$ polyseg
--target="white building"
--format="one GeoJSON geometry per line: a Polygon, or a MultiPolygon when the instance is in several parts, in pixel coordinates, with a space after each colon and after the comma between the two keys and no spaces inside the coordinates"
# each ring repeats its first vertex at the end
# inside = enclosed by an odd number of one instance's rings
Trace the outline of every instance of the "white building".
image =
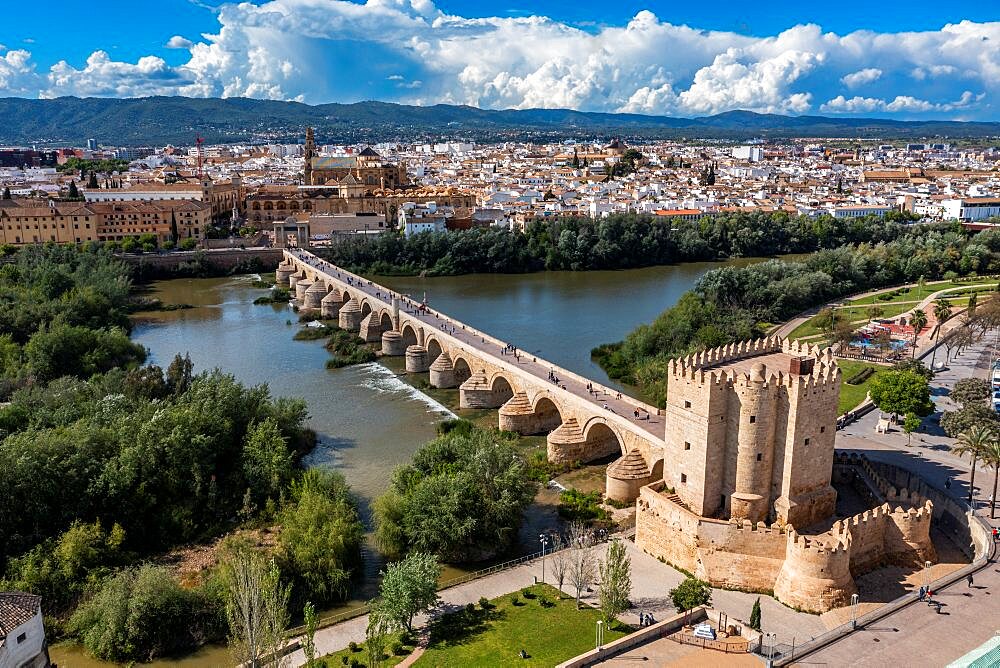
{"type": "Polygon", "coordinates": [[[0,668],[44,668],[50,665],[41,609],[41,597],[23,592],[0,592],[0,668]]]}
{"type": "Polygon", "coordinates": [[[400,207],[398,213],[398,222],[406,237],[429,231],[438,232],[446,230],[446,217],[443,212],[439,213],[435,202],[428,202],[424,204],[418,204],[411,202],[405,202],[400,207]]]}
{"type": "Polygon", "coordinates": [[[732,157],[739,160],[743,160],[751,162],[759,162],[763,160],[763,150],[761,147],[747,146],[741,146],[737,147],[734,147],[731,152],[732,157]]]}
{"type": "Polygon", "coordinates": [[[878,205],[850,205],[844,206],[829,206],[824,211],[836,218],[856,218],[870,215],[883,216],[894,209],[894,207],[878,205]]]}
{"type": "Polygon", "coordinates": [[[957,199],[946,199],[941,202],[945,219],[955,219],[965,221],[977,221],[1000,216],[1000,198],[994,197],[972,197],[957,199]]]}

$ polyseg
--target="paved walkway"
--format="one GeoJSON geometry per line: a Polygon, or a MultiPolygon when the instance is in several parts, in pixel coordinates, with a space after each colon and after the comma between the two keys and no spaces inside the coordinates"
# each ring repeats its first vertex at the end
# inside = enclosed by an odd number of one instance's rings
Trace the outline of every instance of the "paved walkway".
{"type": "Polygon", "coordinates": [[[297,259],[341,282],[350,281],[349,289],[384,303],[391,301],[392,296],[400,297],[402,309],[412,318],[424,325],[426,334],[431,335],[436,331],[443,332],[498,366],[511,365],[519,371],[533,376],[544,385],[553,384],[549,379],[550,372],[554,372],[562,389],[594,404],[599,411],[606,407],[620,419],[662,441],[665,427],[662,416],[657,415],[656,407],[585,378],[534,355],[530,355],[521,351],[518,358],[503,349],[509,343],[494,338],[431,308],[422,309],[420,303],[403,295],[399,295],[382,286],[360,277],[304,251],[290,249],[297,259]],[[638,420],[633,413],[638,409],[640,413],[638,420]],[[595,391],[588,391],[588,383],[595,391]]]}
{"type": "MultiPolygon", "coordinates": [[[[935,597],[944,604],[940,615],[924,604],[915,603],[808,656],[795,665],[942,666],[989,640],[1000,628],[1000,620],[996,614],[1000,609],[1000,587],[1000,568],[993,562],[975,575],[975,586],[971,588],[963,581],[937,592],[935,597]]],[[[863,450],[872,460],[882,460],[912,470],[943,490],[947,479],[952,479],[951,494],[960,500],[968,494],[969,462],[951,454],[950,447],[953,441],[941,432],[934,416],[925,420],[924,433],[915,434],[910,446],[906,445],[906,435],[900,431],[877,435],[874,430],[877,412],[873,412],[838,433],[837,448],[863,450]]],[[[994,337],[990,334],[987,340],[972,347],[953,361],[947,369],[938,373],[932,382],[932,393],[939,410],[954,407],[947,394],[956,380],[972,376],[985,377],[995,352],[990,348],[994,337]]],[[[987,500],[992,490],[992,472],[979,467],[976,478],[977,485],[976,500],[980,515],[988,519],[987,500]]],[[[1000,520],[992,520],[995,527],[1000,520]]]]}

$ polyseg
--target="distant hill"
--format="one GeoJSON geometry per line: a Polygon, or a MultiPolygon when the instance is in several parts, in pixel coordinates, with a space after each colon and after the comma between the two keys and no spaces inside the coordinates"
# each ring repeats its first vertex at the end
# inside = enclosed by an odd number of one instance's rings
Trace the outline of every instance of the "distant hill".
{"type": "Polygon", "coordinates": [[[868,118],[835,118],[819,116],[788,116],[737,111],[697,118],[585,112],[562,109],[491,110],[455,105],[414,106],[372,101],[344,104],[307,105],[302,103],[240,98],[214,99],[174,97],[157,97],[122,99],[64,97],[48,100],[0,97],[0,145],[81,145],[90,137],[105,145],[191,145],[198,134],[211,143],[247,141],[290,142],[300,139],[307,124],[316,127],[318,142],[338,142],[451,137],[466,137],[479,140],[552,139],[615,134],[636,138],[745,139],[755,137],[975,138],[1000,136],[1000,122],[904,121],[868,118]]]}

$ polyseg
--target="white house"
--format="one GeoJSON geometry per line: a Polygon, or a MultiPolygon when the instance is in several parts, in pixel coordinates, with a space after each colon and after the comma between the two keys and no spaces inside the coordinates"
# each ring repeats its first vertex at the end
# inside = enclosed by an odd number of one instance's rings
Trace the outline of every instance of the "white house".
{"type": "Polygon", "coordinates": [[[41,597],[23,592],[0,592],[0,668],[46,668],[50,665],[41,609],[41,597]]]}
{"type": "Polygon", "coordinates": [[[970,197],[959,199],[946,199],[941,202],[945,214],[945,218],[966,221],[978,221],[993,217],[1000,216],[1000,198],[994,197],[970,197]]]}

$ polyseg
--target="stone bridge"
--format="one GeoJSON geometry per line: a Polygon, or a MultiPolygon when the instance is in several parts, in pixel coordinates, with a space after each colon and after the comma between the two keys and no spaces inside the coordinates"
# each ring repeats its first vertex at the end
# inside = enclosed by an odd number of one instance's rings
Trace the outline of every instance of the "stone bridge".
{"type": "Polygon", "coordinates": [[[617,456],[607,470],[606,495],[622,501],[634,501],[641,487],[662,477],[665,429],[663,416],[653,407],[594,382],[533,355],[521,354],[518,359],[508,352],[506,343],[406,297],[325,261],[302,249],[286,249],[276,273],[278,285],[291,287],[300,311],[316,313],[324,318],[336,319],[340,327],[355,332],[367,342],[380,343],[383,356],[405,356],[406,373],[428,373],[430,385],[439,388],[459,388],[461,408],[499,408],[499,428],[527,435],[546,434],[548,458],[553,462],[578,461],[587,462],[617,456]]]}

